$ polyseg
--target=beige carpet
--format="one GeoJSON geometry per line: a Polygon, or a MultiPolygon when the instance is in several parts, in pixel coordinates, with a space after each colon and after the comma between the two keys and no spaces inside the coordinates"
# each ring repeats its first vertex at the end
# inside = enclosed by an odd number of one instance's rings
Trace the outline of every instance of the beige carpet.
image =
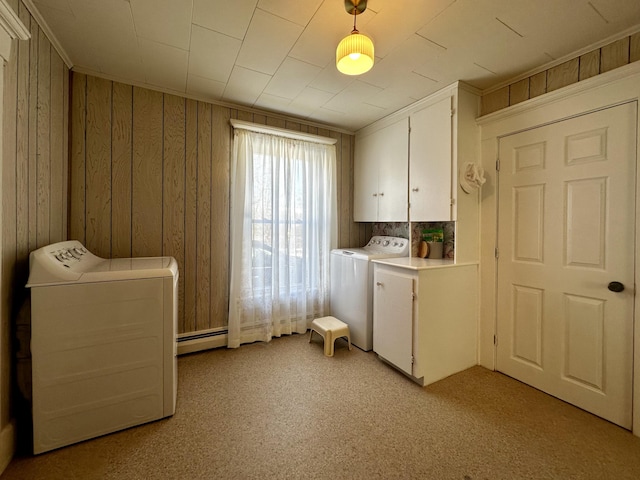
{"type": "Polygon", "coordinates": [[[233,350],[221,349],[179,357],[178,408],[173,417],[33,457],[15,459],[0,478],[9,479],[323,479],[328,478],[363,479],[636,479],[640,479],[640,439],[620,428],[500,374],[476,366],[423,389],[376,358],[376,354],[346,349],[346,344],[338,341],[334,358],[324,357],[319,336],[309,345],[306,336],[296,335],[233,350]]]}

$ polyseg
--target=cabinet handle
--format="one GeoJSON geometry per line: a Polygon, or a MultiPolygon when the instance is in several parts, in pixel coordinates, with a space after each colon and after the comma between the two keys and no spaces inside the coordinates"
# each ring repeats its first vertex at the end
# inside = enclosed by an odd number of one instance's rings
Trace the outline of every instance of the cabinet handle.
{"type": "Polygon", "coordinates": [[[377,197],[378,194],[377,193],[373,193],[372,195],[373,197],[377,197]]]}
{"type": "Polygon", "coordinates": [[[384,193],[382,192],[379,193],[380,196],[384,196],[384,193]]]}
{"type": "Polygon", "coordinates": [[[379,282],[376,282],[376,285],[380,287],[383,286],[383,283],[379,282]]]}
{"type": "Polygon", "coordinates": [[[419,188],[412,188],[412,192],[418,192],[419,190],[419,188]]]}

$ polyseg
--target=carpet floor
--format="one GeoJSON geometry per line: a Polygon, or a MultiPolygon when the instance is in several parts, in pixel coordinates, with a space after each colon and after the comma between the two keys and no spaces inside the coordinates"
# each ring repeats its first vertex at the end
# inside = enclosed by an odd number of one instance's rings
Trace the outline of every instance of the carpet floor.
{"type": "Polygon", "coordinates": [[[337,341],[335,357],[324,357],[320,336],[309,345],[307,335],[295,335],[230,350],[224,348],[182,356],[178,360],[179,381],[177,410],[175,416],[39,455],[14,458],[0,479],[188,479],[455,479],[459,480],[506,479],[640,479],[640,439],[625,430],[501,374],[477,366],[423,388],[378,359],[374,353],[347,349],[342,340],[337,341]]]}

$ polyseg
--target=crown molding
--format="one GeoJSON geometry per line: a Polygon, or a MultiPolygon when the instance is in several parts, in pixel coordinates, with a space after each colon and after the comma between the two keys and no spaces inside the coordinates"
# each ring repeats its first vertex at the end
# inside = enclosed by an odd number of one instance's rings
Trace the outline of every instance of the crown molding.
{"type": "Polygon", "coordinates": [[[640,62],[635,62],[623,66],[553,91],[491,113],[477,118],[476,119],[477,124],[481,126],[511,117],[533,109],[545,106],[585,92],[621,80],[636,76],[640,76],[640,62]]]}
{"type": "MultiPolygon", "coordinates": [[[[57,38],[32,0],[21,0],[25,6],[44,32],[55,49],[69,69],[73,68],[74,65],[69,56],[57,38]]],[[[0,0],[3,2],[6,0],[0,0]]]]}
{"type": "Polygon", "coordinates": [[[4,61],[8,61],[10,57],[13,39],[26,40],[30,39],[30,33],[10,6],[6,2],[6,0],[0,0],[0,55],[4,61]]]}
{"type": "Polygon", "coordinates": [[[536,67],[510,79],[501,82],[486,89],[482,90],[482,96],[492,93],[512,84],[525,79],[579,57],[585,54],[601,48],[626,37],[631,36],[640,31],[640,25],[637,25],[620,32],[568,54],[554,60],[543,65],[536,67]]]}
{"type": "Polygon", "coordinates": [[[19,18],[17,14],[6,2],[6,0],[0,0],[0,25],[12,39],[27,40],[32,36],[28,30],[19,18]]]}

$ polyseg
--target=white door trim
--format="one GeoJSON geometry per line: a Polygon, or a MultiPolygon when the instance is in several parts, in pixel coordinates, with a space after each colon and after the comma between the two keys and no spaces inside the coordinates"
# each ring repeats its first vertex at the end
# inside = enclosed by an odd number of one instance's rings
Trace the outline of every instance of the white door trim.
{"type": "MultiPolygon", "coordinates": [[[[499,138],[503,136],[622,103],[640,100],[640,61],[634,63],[494,113],[478,119],[481,130],[482,164],[486,172],[487,182],[481,190],[481,287],[479,351],[479,363],[487,368],[495,369],[496,348],[493,341],[496,331],[496,292],[497,266],[495,256],[497,241],[497,190],[495,164],[498,154],[499,138]]],[[[637,294],[634,304],[634,373],[633,408],[633,433],[640,437],[640,302],[637,294]]],[[[640,238],[640,179],[636,169],[636,238],[640,238]]],[[[640,278],[638,260],[640,256],[640,242],[635,243],[635,283],[640,286],[640,278]]],[[[640,149],[640,112],[636,137],[636,165],[640,149]]]]}

